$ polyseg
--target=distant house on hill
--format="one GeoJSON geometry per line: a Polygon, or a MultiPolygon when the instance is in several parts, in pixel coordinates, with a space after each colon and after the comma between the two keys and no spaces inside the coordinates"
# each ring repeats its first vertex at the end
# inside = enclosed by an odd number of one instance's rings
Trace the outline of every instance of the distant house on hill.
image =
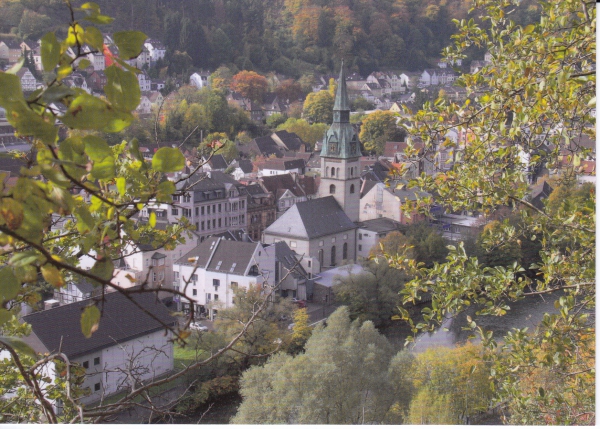
{"type": "Polygon", "coordinates": [[[310,151],[310,146],[301,140],[296,134],[282,130],[270,134],[272,135],[256,138],[243,147],[238,147],[238,150],[248,156],[262,156],[266,158],[273,156],[280,158],[284,156],[286,152],[292,151],[295,152],[305,152],[310,151]]]}

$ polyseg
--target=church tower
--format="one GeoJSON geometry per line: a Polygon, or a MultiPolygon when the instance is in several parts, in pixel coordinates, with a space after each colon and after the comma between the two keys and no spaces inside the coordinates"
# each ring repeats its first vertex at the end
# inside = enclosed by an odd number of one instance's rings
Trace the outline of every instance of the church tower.
{"type": "Polygon", "coordinates": [[[361,155],[359,140],[349,120],[350,114],[350,107],[347,92],[343,62],[338,81],[333,112],[333,121],[324,138],[321,154],[321,182],[319,188],[320,197],[333,196],[350,219],[356,223],[359,219],[360,187],[360,168],[359,159],[361,155]]]}

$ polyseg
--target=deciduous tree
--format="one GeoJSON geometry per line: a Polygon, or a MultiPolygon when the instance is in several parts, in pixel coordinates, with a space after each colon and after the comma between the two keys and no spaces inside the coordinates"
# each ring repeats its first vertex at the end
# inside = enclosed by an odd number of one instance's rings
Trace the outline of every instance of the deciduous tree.
{"type": "Polygon", "coordinates": [[[330,124],[333,119],[333,115],[334,97],[327,91],[322,90],[318,92],[312,92],[308,94],[304,103],[304,117],[311,122],[330,124]]]}
{"type": "Polygon", "coordinates": [[[255,72],[244,70],[233,76],[230,89],[239,93],[244,97],[256,102],[261,102],[268,89],[268,83],[265,77],[255,72]]]}
{"type": "Polygon", "coordinates": [[[393,112],[387,111],[376,111],[363,118],[359,137],[366,150],[378,154],[383,154],[386,141],[397,141],[402,137],[402,133],[396,124],[398,118],[393,112]]]}

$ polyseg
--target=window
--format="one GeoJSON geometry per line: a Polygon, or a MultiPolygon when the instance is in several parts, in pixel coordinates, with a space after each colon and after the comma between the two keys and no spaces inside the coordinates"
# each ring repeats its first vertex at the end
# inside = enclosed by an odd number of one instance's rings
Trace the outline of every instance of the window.
{"type": "Polygon", "coordinates": [[[319,246],[323,246],[324,243],[322,239],[320,242],[319,240],[319,246]]]}
{"type": "Polygon", "coordinates": [[[335,266],[336,264],[336,247],[334,246],[332,246],[331,251],[331,266],[335,266]]]}
{"type": "Polygon", "coordinates": [[[361,240],[362,240],[362,233],[359,233],[358,235],[358,239],[361,240]]]}
{"type": "Polygon", "coordinates": [[[101,383],[96,383],[94,386],[94,391],[99,391],[101,387],[101,383]]]}
{"type": "Polygon", "coordinates": [[[94,360],[94,364],[95,366],[100,365],[100,357],[95,357],[94,360]]]}
{"type": "Polygon", "coordinates": [[[311,268],[311,260],[308,260],[307,263],[307,267],[310,268],[311,268]]]}
{"type": "Polygon", "coordinates": [[[335,177],[335,168],[333,167],[331,167],[331,177],[335,177]]]}
{"type": "Polygon", "coordinates": [[[82,365],[84,367],[82,368],[88,369],[89,367],[89,361],[84,361],[82,365]]]}
{"type": "Polygon", "coordinates": [[[198,279],[198,275],[197,274],[193,274],[191,277],[191,281],[195,284],[196,284],[198,279]]]}
{"type": "Polygon", "coordinates": [[[345,235],[344,233],[343,238],[345,241],[348,237],[348,235],[346,234],[345,235]]]}
{"type": "Polygon", "coordinates": [[[203,205],[201,208],[201,215],[204,215],[205,213],[205,208],[203,205]]]}
{"type": "Polygon", "coordinates": [[[173,213],[171,214],[177,216],[179,211],[178,208],[172,208],[171,212],[173,213]]]}
{"type": "Polygon", "coordinates": [[[296,244],[297,245],[295,241],[290,241],[290,248],[296,248],[296,244]]]}
{"type": "Polygon", "coordinates": [[[231,288],[235,288],[238,287],[238,283],[236,282],[231,282],[231,288]]]}
{"type": "Polygon", "coordinates": [[[177,196],[173,195],[172,198],[173,202],[179,202],[180,200],[180,196],[177,196]]]}
{"type": "Polygon", "coordinates": [[[206,293],[206,302],[210,302],[211,300],[211,295],[210,293],[206,293]]]}
{"type": "Polygon", "coordinates": [[[218,212],[221,213],[222,211],[222,204],[218,204],[218,212]]]}
{"type": "Polygon", "coordinates": [[[214,295],[214,300],[217,301],[219,300],[219,298],[217,294],[214,295]]]}
{"type": "Polygon", "coordinates": [[[329,190],[330,194],[335,194],[336,190],[336,188],[334,184],[331,184],[329,190]]]}
{"type": "Polygon", "coordinates": [[[362,245],[358,245],[358,250],[361,251],[362,251],[362,245]]]}
{"type": "Polygon", "coordinates": [[[355,189],[354,184],[351,184],[350,188],[350,192],[352,195],[355,191],[355,189]]]}
{"type": "Polygon", "coordinates": [[[196,231],[199,231],[199,224],[197,221],[195,224],[196,231]]]}
{"type": "Polygon", "coordinates": [[[205,230],[205,223],[203,220],[201,223],[201,230],[205,230]]]}
{"type": "Polygon", "coordinates": [[[334,236],[331,240],[332,243],[335,243],[336,242],[336,238],[334,236]]]}
{"type": "Polygon", "coordinates": [[[243,209],[245,208],[245,201],[243,200],[241,201],[240,202],[240,208],[243,209]]]}
{"type": "Polygon", "coordinates": [[[213,214],[216,213],[216,204],[213,204],[212,208],[212,212],[213,214]]]}
{"type": "Polygon", "coordinates": [[[188,208],[183,208],[182,211],[182,215],[185,217],[190,218],[192,215],[192,210],[188,208]]]}
{"type": "Polygon", "coordinates": [[[215,287],[215,291],[220,285],[220,280],[218,279],[213,279],[213,286],[215,287]]]}
{"type": "Polygon", "coordinates": [[[319,249],[318,256],[319,262],[322,268],[323,265],[324,255],[323,249],[319,249]]]}
{"type": "Polygon", "coordinates": [[[208,214],[212,213],[211,212],[210,208],[211,208],[209,204],[207,207],[206,205],[207,213],[208,214]]]}
{"type": "Polygon", "coordinates": [[[348,245],[349,244],[345,243],[343,245],[343,252],[342,259],[344,259],[344,260],[348,258],[347,253],[348,249],[348,245]]]}
{"type": "Polygon", "coordinates": [[[189,194],[185,194],[183,198],[183,202],[187,203],[191,202],[191,195],[189,194]]]}
{"type": "Polygon", "coordinates": [[[192,289],[192,294],[193,296],[197,296],[197,289],[192,289]]]}
{"type": "Polygon", "coordinates": [[[212,225],[213,229],[216,228],[216,221],[214,218],[212,221],[212,225]]]}
{"type": "Polygon", "coordinates": [[[153,272],[153,281],[156,281],[157,279],[157,273],[155,272],[153,272]]]}
{"type": "Polygon", "coordinates": [[[218,220],[218,227],[221,227],[222,225],[222,221],[220,217],[218,220]]]}
{"type": "Polygon", "coordinates": [[[195,207],[195,216],[199,216],[199,207],[195,207]]]}

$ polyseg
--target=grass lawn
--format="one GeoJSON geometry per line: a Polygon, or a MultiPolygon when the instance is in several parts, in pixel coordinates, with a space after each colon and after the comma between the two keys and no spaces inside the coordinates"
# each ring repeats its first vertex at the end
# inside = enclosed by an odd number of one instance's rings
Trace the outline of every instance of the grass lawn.
{"type": "Polygon", "coordinates": [[[207,352],[204,352],[195,350],[195,344],[190,343],[184,348],[177,345],[174,346],[174,370],[178,371],[182,369],[186,366],[194,362],[199,358],[203,358],[201,356],[207,352]]]}

